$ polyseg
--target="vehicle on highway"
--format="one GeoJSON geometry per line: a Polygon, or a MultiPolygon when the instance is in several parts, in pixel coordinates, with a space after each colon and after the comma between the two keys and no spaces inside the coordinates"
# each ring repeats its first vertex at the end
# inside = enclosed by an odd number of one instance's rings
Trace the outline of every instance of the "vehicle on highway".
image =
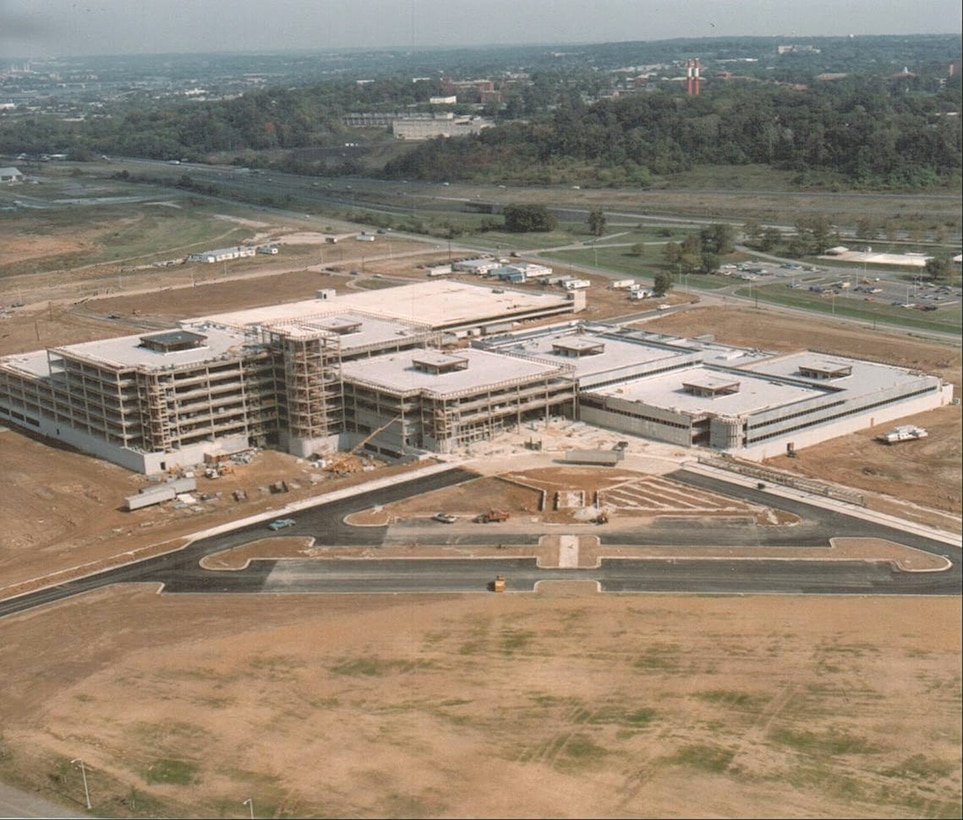
{"type": "Polygon", "coordinates": [[[457,518],[453,515],[445,513],[438,513],[432,516],[433,520],[443,523],[450,524],[456,522],[457,518]]]}
{"type": "Polygon", "coordinates": [[[297,522],[293,519],[277,519],[268,524],[268,528],[275,531],[288,528],[294,526],[297,522]]]}

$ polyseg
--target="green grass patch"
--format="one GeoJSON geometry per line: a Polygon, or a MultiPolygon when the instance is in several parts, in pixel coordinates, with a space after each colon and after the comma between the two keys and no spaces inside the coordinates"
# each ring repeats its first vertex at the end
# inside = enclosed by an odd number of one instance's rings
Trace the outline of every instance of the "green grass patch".
{"type": "Polygon", "coordinates": [[[464,656],[472,656],[480,653],[484,651],[484,642],[479,640],[465,641],[458,647],[458,654],[464,656]]]}
{"type": "Polygon", "coordinates": [[[514,652],[525,648],[536,638],[536,634],[530,631],[514,630],[507,630],[501,637],[501,649],[503,653],[510,654],[514,652]]]}
{"type": "Polygon", "coordinates": [[[149,784],[190,785],[196,782],[199,768],[197,763],[180,759],[164,758],[156,761],[148,767],[145,778],[149,784]]]}
{"type": "Polygon", "coordinates": [[[768,698],[758,695],[731,690],[709,690],[696,693],[694,697],[707,702],[744,711],[758,711],[768,702],[768,698]]]}
{"type": "Polygon", "coordinates": [[[678,750],[675,755],[667,758],[667,762],[692,768],[711,773],[722,773],[730,766],[735,754],[733,751],[718,746],[701,744],[686,745],[678,750]]]}
{"type": "Polygon", "coordinates": [[[552,707],[560,705],[571,705],[573,702],[571,698],[566,698],[550,693],[538,692],[529,693],[529,698],[535,705],[543,707],[552,707]]]}
{"type": "Polygon", "coordinates": [[[330,671],[334,674],[353,677],[378,677],[395,673],[405,673],[420,668],[429,668],[433,665],[430,661],[389,660],[378,658],[351,658],[330,667],[330,671]]]}
{"type": "Polygon", "coordinates": [[[590,763],[598,762],[610,754],[608,750],[596,743],[592,738],[585,734],[578,733],[571,736],[562,749],[562,757],[569,762],[590,763]]]}
{"type": "Polygon", "coordinates": [[[657,644],[646,648],[642,655],[633,662],[633,667],[638,670],[665,671],[677,671],[680,666],[679,657],[680,651],[677,645],[657,644]]]}
{"type": "Polygon", "coordinates": [[[879,324],[934,332],[959,333],[963,328],[963,312],[957,307],[940,308],[935,311],[923,311],[901,307],[879,302],[869,302],[849,297],[822,297],[800,289],[794,290],[775,283],[759,286],[747,286],[736,291],[737,296],[759,303],[773,304],[826,315],[863,321],[875,328],[879,324]]]}
{"type": "Polygon", "coordinates": [[[831,730],[820,732],[795,731],[788,728],[775,728],[769,732],[769,738],[772,742],[804,754],[816,757],[831,757],[843,755],[879,753],[880,749],[870,743],[864,738],[844,732],[838,732],[831,730]]]}
{"type": "Polygon", "coordinates": [[[878,647],[867,644],[856,644],[828,643],[830,644],[820,644],[819,649],[821,653],[835,653],[845,655],[851,657],[863,657],[867,654],[874,655],[879,655],[880,651],[878,647]]]}
{"type": "Polygon", "coordinates": [[[587,714],[586,723],[597,725],[614,725],[624,728],[640,730],[647,728],[658,718],[657,710],[646,707],[642,707],[630,710],[618,707],[608,706],[587,714]]]}
{"type": "Polygon", "coordinates": [[[959,770],[959,760],[945,760],[930,758],[921,754],[917,754],[905,759],[897,765],[881,772],[886,776],[906,780],[928,780],[951,777],[959,770]]]}

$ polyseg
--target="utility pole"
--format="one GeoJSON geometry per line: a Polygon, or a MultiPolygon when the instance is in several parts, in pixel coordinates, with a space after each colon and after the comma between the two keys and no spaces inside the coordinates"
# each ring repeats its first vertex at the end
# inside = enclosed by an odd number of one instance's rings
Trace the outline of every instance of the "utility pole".
{"type": "Polygon", "coordinates": [[[84,763],[82,759],[72,759],[71,764],[79,764],[81,770],[84,788],[86,809],[90,810],[92,807],[90,799],[84,763]]]}

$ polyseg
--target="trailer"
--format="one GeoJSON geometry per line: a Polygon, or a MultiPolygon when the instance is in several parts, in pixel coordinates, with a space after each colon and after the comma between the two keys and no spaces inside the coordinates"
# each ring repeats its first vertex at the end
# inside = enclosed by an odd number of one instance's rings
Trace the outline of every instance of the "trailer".
{"type": "Polygon", "coordinates": [[[128,512],[158,504],[175,499],[178,494],[193,492],[197,487],[195,478],[186,478],[173,479],[158,485],[143,488],[135,495],[125,498],[125,506],[128,512]]]}
{"type": "Polygon", "coordinates": [[[923,428],[913,425],[902,425],[876,437],[876,440],[889,444],[922,439],[928,436],[928,432],[923,428]]]}

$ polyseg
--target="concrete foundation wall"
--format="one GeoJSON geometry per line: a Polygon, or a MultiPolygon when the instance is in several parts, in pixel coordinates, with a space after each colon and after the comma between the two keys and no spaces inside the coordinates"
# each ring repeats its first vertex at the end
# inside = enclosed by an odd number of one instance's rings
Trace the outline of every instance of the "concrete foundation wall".
{"type": "Polygon", "coordinates": [[[691,428],[677,428],[655,423],[645,420],[594,408],[584,408],[580,409],[579,420],[586,423],[609,429],[680,446],[687,447],[691,446],[691,428]]]}

